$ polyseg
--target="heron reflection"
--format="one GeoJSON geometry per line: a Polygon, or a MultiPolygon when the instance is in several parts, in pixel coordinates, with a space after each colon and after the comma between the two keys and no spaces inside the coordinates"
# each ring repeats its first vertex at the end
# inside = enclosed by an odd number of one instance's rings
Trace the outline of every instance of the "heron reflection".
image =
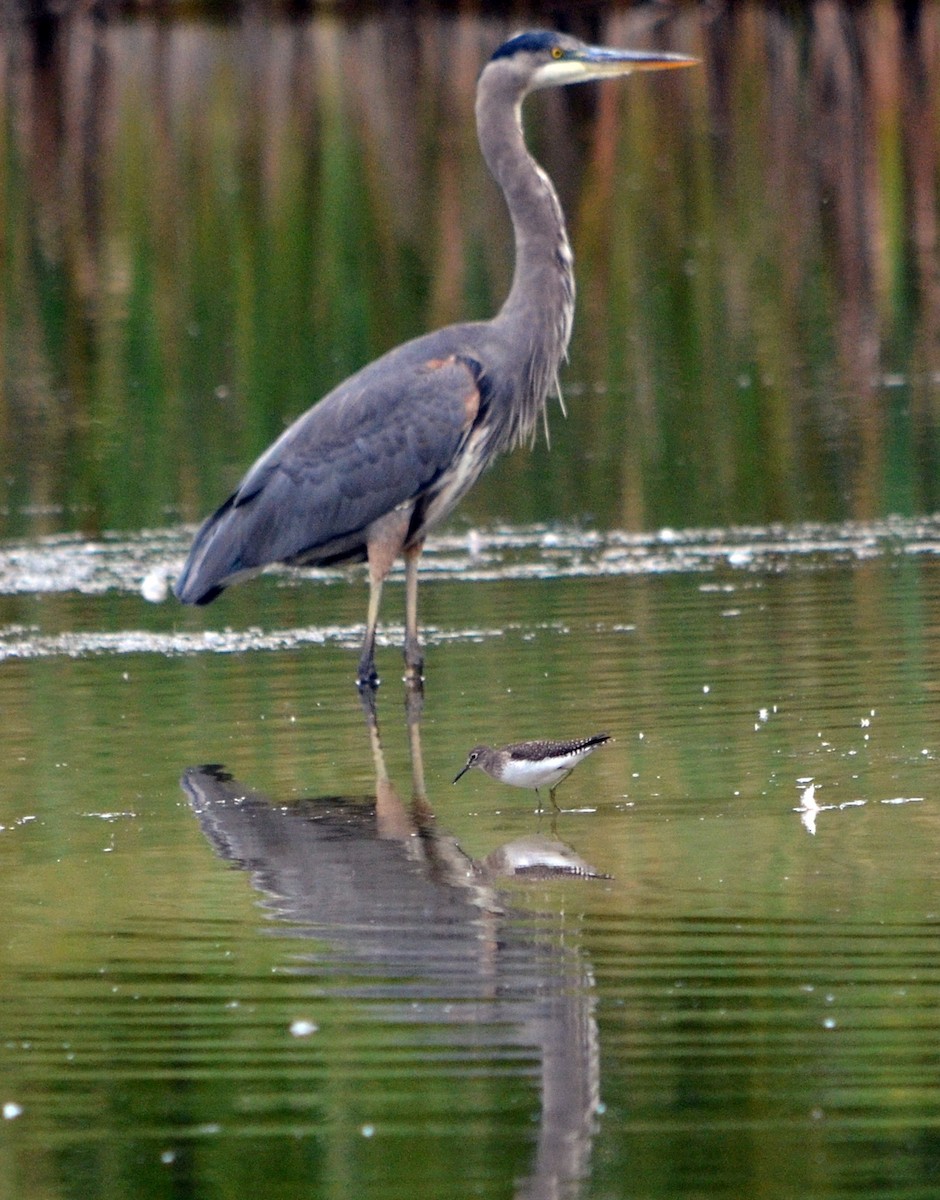
{"type": "Polygon", "coordinates": [[[587,1169],[599,1100],[599,1058],[592,970],[558,912],[525,910],[506,877],[596,876],[590,865],[563,843],[541,836],[517,838],[478,860],[464,852],[457,840],[439,829],[424,789],[417,696],[413,693],[408,725],[412,752],[412,797],[405,803],[388,775],[374,707],[366,703],[366,724],[376,772],[375,795],[314,797],[282,805],[240,782],[219,765],[186,770],[181,784],[206,836],[219,856],[249,872],[273,921],[265,930],[291,940],[290,971],[330,982],[330,994],[379,1001],[382,1018],[397,1027],[447,1026],[448,1045],[500,1065],[507,1055],[516,1060],[520,1050],[537,1056],[540,1077],[541,1110],[530,1173],[516,1185],[517,1197],[573,1196],[587,1169]]]}

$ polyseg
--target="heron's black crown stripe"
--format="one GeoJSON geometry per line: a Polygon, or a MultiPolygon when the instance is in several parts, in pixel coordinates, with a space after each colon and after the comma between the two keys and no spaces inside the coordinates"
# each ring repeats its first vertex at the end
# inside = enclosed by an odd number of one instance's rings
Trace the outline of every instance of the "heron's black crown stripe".
{"type": "Polygon", "coordinates": [[[520,52],[536,52],[548,49],[557,44],[557,36],[550,32],[537,31],[521,33],[500,46],[492,55],[491,61],[506,57],[510,57],[520,52]]]}

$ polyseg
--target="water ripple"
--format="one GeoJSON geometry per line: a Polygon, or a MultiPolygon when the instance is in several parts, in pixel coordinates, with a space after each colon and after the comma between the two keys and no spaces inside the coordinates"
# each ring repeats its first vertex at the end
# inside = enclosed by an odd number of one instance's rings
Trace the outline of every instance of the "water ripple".
{"type": "MultiPolygon", "coordinates": [[[[440,535],[428,541],[423,561],[423,573],[466,581],[637,575],[732,570],[767,572],[803,567],[817,568],[884,557],[940,555],[940,515],[926,518],[892,518],[866,523],[780,525],[679,530],[665,529],[650,533],[604,532],[563,525],[498,526],[440,535]]],[[[193,530],[174,527],[131,534],[113,533],[94,540],[77,534],[57,535],[0,546],[0,595],[73,592],[93,596],[116,590],[162,599],[165,583],[179,572],[193,530]]],[[[316,577],[330,581],[345,577],[340,570],[320,570],[316,577]]],[[[279,570],[285,584],[302,577],[299,571],[279,570]]]]}
{"type": "MultiPolygon", "coordinates": [[[[940,516],[926,519],[893,519],[861,524],[742,527],[633,534],[617,530],[604,533],[567,526],[498,526],[442,535],[429,541],[423,563],[423,577],[456,583],[511,582],[539,579],[606,579],[688,573],[712,578],[701,587],[734,587],[733,579],[832,569],[849,563],[940,555],[940,516]]],[[[168,596],[168,585],[179,569],[192,531],[178,527],[132,534],[108,534],[94,541],[72,533],[0,546],[0,596],[73,594],[88,597],[117,593],[158,601],[168,596]]],[[[279,651],[325,642],[355,648],[361,639],[362,625],[334,623],[275,629],[249,628],[43,632],[36,624],[10,623],[0,628],[0,660],[154,653],[163,655],[236,654],[251,650],[279,651]]],[[[465,642],[504,636],[512,627],[442,629],[431,625],[423,631],[429,645],[456,639],[465,642]]],[[[291,589],[303,580],[304,572],[274,568],[278,586],[291,589]]],[[[347,578],[345,571],[317,571],[319,584],[329,586],[347,578]]],[[[380,640],[396,645],[403,636],[398,626],[384,626],[380,640]]],[[[738,608],[725,615],[741,615],[738,608]]]]}

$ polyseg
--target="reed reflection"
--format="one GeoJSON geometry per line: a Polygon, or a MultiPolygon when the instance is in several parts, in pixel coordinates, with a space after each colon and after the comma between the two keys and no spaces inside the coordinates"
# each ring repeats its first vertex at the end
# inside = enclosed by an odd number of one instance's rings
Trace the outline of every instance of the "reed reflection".
{"type": "MultiPolygon", "coordinates": [[[[6,132],[0,163],[9,182],[3,259],[9,286],[0,298],[1,528],[7,534],[79,527],[130,528],[200,515],[289,419],[356,366],[423,328],[492,311],[508,286],[506,232],[470,134],[474,84],[487,52],[521,24],[540,24],[534,5],[500,18],[423,5],[420,15],[311,8],[287,22],[271,11],[209,21],[198,3],[182,17],[108,4],[40,6],[45,22],[27,21],[25,7],[0,3],[0,112],[6,132]]],[[[927,4],[860,5],[821,0],[805,6],[671,6],[654,40],[700,53],[705,66],[693,79],[595,96],[547,97],[532,137],[570,217],[581,299],[567,379],[572,420],[553,429],[554,453],[507,464],[472,501],[475,515],[514,513],[526,521],[585,511],[602,527],[651,528],[925,512],[937,507],[940,295],[936,123],[940,94],[934,62],[940,10],[927,4]]],[[[648,6],[616,4],[590,16],[572,11],[573,31],[613,45],[649,44],[648,6]]]]}
{"type": "Polygon", "coordinates": [[[411,801],[405,803],[387,772],[374,699],[363,696],[366,729],[375,768],[375,796],[321,796],[281,805],[238,781],[221,766],[193,767],[185,772],[180,782],[204,833],[219,856],[250,872],[268,913],[279,922],[271,931],[291,941],[291,972],[330,979],[344,996],[380,1002],[382,1019],[393,1025],[447,1025],[449,1044],[496,1068],[522,1050],[536,1053],[540,1069],[541,1113],[530,1175],[517,1183],[515,1195],[535,1198],[577,1194],[588,1167],[599,1099],[599,1058],[592,969],[557,913],[516,909],[504,886],[508,877],[594,876],[594,870],[565,844],[539,835],[517,838],[476,861],[439,828],[425,790],[420,738],[421,694],[410,690],[406,701],[412,762],[411,801]]]}

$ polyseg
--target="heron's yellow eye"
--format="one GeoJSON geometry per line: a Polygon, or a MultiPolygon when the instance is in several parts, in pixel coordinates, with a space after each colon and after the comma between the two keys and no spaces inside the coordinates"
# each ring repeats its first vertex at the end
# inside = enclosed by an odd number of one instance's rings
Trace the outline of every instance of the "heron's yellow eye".
{"type": "Polygon", "coordinates": [[[563,58],[563,51],[561,47],[556,46],[552,48],[551,53],[552,58],[557,60],[563,58]]]}

